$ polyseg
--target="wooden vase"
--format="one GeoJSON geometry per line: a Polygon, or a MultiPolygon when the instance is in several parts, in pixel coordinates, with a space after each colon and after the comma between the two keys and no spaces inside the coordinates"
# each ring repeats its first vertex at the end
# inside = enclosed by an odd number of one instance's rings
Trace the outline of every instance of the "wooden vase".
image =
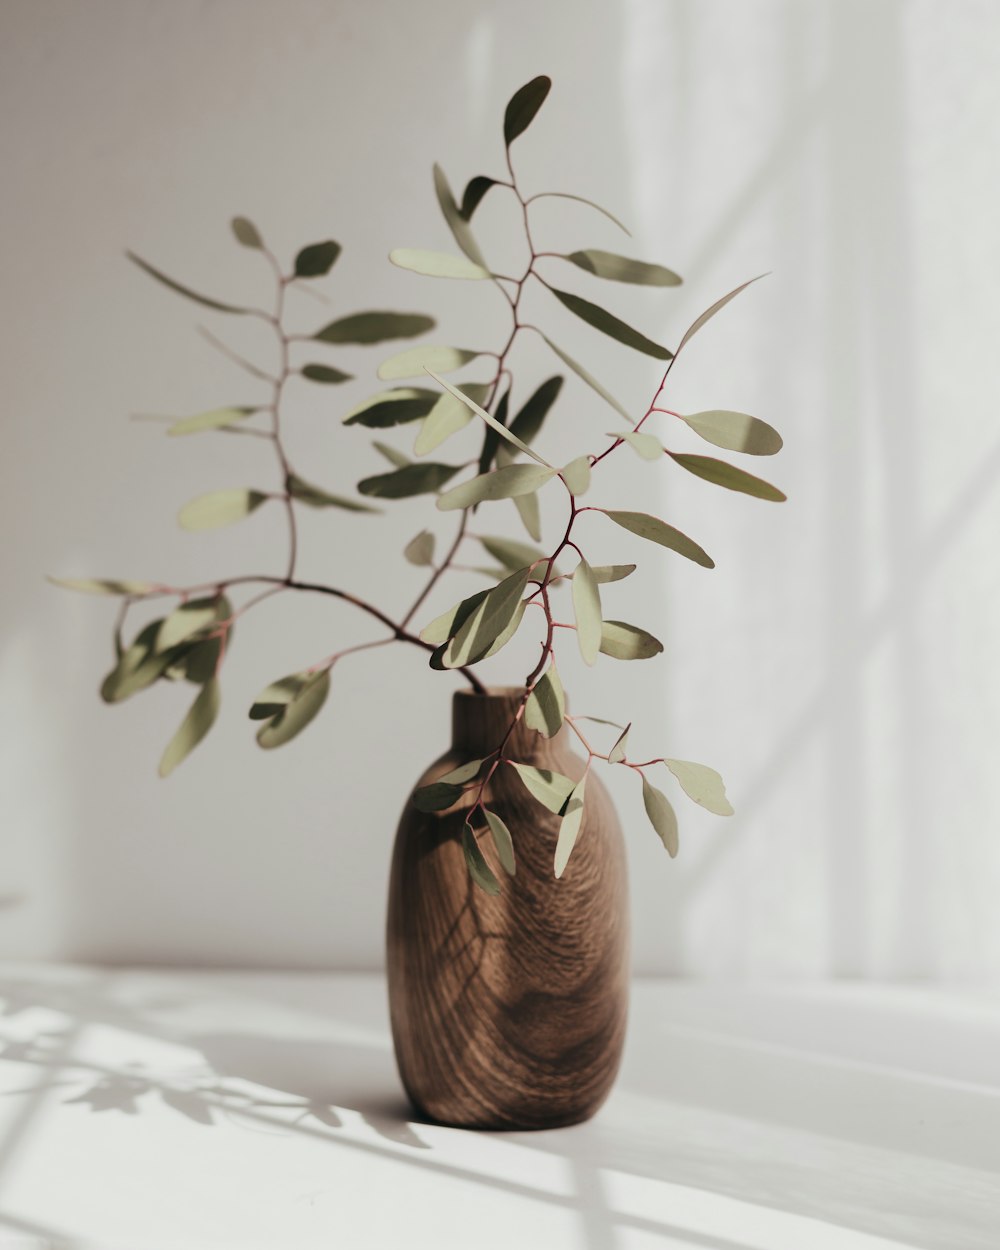
{"type": "MultiPolygon", "coordinates": [[[[593,770],[587,781],[585,812],[577,842],[561,880],[554,877],[553,859],[560,819],[529,795],[513,767],[503,765],[489,782],[484,801],[512,830],[517,874],[511,879],[499,866],[488,835],[480,841],[503,890],[495,897],[472,884],[462,855],[461,830],[473,793],[444,813],[421,814],[408,800],[398,828],[391,867],[387,931],[387,957],[391,1020],[397,1062],[404,1087],[420,1114],[448,1125],[496,1129],[560,1127],[590,1118],[607,1096],[619,1066],[624,1039],[628,997],[628,900],[623,836],[609,797],[593,770]]],[[[464,690],[453,697],[453,745],[418,780],[424,786],[470,759],[486,756],[498,746],[517,709],[522,691],[500,688],[483,695],[464,690]]],[[[585,762],[570,749],[566,727],[548,741],[520,722],[504,753],[512,759],[580,779],[585,762]]]]}

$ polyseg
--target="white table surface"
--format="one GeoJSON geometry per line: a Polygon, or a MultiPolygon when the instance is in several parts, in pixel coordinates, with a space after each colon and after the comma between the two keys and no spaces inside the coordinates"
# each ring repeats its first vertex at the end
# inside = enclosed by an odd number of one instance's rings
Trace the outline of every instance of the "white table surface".
{"type": "Polygon", "coordinates": [[[186,1248],[552,1250],[635,1250],[679,1246],[699,1250],[873,1250],[892,1247],[995,1250],[1000,1246],[1000,997],[934,989],[845,985],[724,988],[680,982],[639,982],[634,989],[629,1046],[616,1091],[593,1122],[572,1128],[538,1133],[473,1133],[416,1122],[402,1097],[391,1054],[383,981],[375,976],[0,967],[0,1246],[5,1250],[156,1250],[186,1248]]]}

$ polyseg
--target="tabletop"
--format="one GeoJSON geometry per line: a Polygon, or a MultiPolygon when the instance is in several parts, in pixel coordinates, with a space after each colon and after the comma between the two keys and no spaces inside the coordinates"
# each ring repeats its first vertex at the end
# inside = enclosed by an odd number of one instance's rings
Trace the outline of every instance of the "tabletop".
{"type": "Polygon", "coordinates": [[[1000,1243],[1000,995],[916,986],[840,984],[739,986],[667,981],[635,982],[625,1060],[615,1091],[593,1121],[545,1132],[474,1133],[420,1122],[403,1099],[393,1061],[383,978],[376,976],[18,965],[0,968],[0,1249],[5,1250],[305,1250],[429,1248],[436,1250],[647,1250],[671,1247],[705,1250],[996,1250],[1000,1243]]]}

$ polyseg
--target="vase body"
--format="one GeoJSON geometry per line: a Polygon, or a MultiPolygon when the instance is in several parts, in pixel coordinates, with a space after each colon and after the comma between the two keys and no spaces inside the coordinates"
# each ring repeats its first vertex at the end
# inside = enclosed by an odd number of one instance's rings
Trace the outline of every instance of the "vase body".
{"type": "MultiPolygon", "coordinates": [[[[623,838],[610,798],[594,772],[588,777],[583,823],[562,879],[554,877],[553,860],[560,820],[529,794],[512,766],[502,765],[490,781],[483,798],[511,829],[516,857],[516,876],[503,873],[488,834],[479,841],[502,887],[499,896],[487,894],[470,880],[461,845],[462,826],[476,789],[446,812],[424,814],[408,801],[397,831],[391,868],[387,932],[387,961],[392,1028],[397,1062],[404,1087],[419,1112],[442,1123],[479,1128],[547,1128],[579,1122],[591,1116],[605,1099],[618,1069],[624,1040],[628,993],[628,901],[623,838]]],[[[519,706],[520,690],[498,690],[483,695],[462,691],[453,697],[453,746],[419,778],[424,786],[471,759],[484,757],[499,745],[519,706]]],[[[524,727],[520,722],[504,751],[508,758],[580,779],[585,762],[570,749],[565,726],[550,740],[524,727]]]]}

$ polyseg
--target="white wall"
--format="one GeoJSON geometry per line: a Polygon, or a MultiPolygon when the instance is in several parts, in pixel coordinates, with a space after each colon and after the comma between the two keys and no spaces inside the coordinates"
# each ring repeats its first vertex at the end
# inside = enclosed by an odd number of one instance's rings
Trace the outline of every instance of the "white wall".
{"type": "MultiPolygon", "coordinates": [[[[450,681],[400,647],[342,664],[324,717],[294,745],[265,757],[254,745],[243,711],[263,682],[371,633],[363,618],[332,603],[273,600],[242,623],[226,677],[223,723],[167,784],[154,767],[190,692],[159,688],[120,708],[100,705],[94,688],[108,662],[112,604],[56,593],[42,573],[148,576],[178,583],[280,563],[280,519],[266,509],[228,532],[180,534],[172,517],[182,501],[216,486],[274,482],[264,444],[217,436],[175,441],[126,417],[138,409],[183,414],[256,394],[193,330],[206,316],[143,279],[121,256],[128,245],[193,283],[244,300],[265,298],[267,271],[227,235],[232,213],[251,215],[282,255],[333,234],[347,249],[329,285],[334,313],[379,306],[435,310],[442,340],[497,342],[504,316],[490,292],[417,279],[382,262],[392,245],[449,246],[429,185],[430,162],[441,159],[454,180],[500,168],[499,116],[509,92],[538,71],[554,76],[554,93],[517,155],[525,183],[590,193],[633,223],[635,250],[685,274],[680,292],[607,292],[607,303],[669,342],[715,297],[756,272],[773,271],[692,344],[670,387],[680,410],[728,405],[761,414],[786,433],[787,451],[766,469],[791,495],[781,508],[750,501],[622,457],[599,490],[607,502],[660,509],[717,556],[712,575],[635,542],[643,573],[614,595],[615,612],[652,625],[664,611],[667,654],[654,666],[565,667],[575,709],[635,719],[634,744],[717,764],[739,812],[729,823],[684,807],[681,859],[668,863],[629,785],[616,788],[632,856],[636,966],[689,973],[981,977],[1000,972],[997,609],[998,174],[1000,9],[989,3],[566,2],[285,3],[7,0],[0,11],[4,444],[1,693],[3,712],[0,949],[13,956],[346,967],[379,965],[388,852],[399,807],[413,777],[446,740],[450,681]]],[[[396,612],[420,585],[397,551],[426,520],[419,502],[372,521],[306,517],[303,571],[352,585],[396,612]]],[[[371,391],[379,350],[352,355],[361,380],[332,397],[302,385],[288,437],[297,464],[331,488],[346,487],[378,464],[363,434],[338,428],[343,407],[371,391]]],[[[535,304],[630,405],[645,402],[656,368],[535,304]]],[[[610,418],[579,386],[546,445],[566,456],[594,446],[610,418]]],[[[541,228],[557,247],[618,246],[613,227],[577,208],[551,209],[541,228]]],[[[267,351],[250,327],[211,324],[248,351],[267,351]]],[[[622,546],[593,524],[595,559],[622,546]]],[[[329,311],[301,299],[303,328],[329,311]]],[[[540,377],[548,362],[532,348],[523,367],[540,377]]],[[[498,660],[495,681],[521,674],[498,660]]],[[[471,583],[455,579],[442,607],[471,583]]]]}

